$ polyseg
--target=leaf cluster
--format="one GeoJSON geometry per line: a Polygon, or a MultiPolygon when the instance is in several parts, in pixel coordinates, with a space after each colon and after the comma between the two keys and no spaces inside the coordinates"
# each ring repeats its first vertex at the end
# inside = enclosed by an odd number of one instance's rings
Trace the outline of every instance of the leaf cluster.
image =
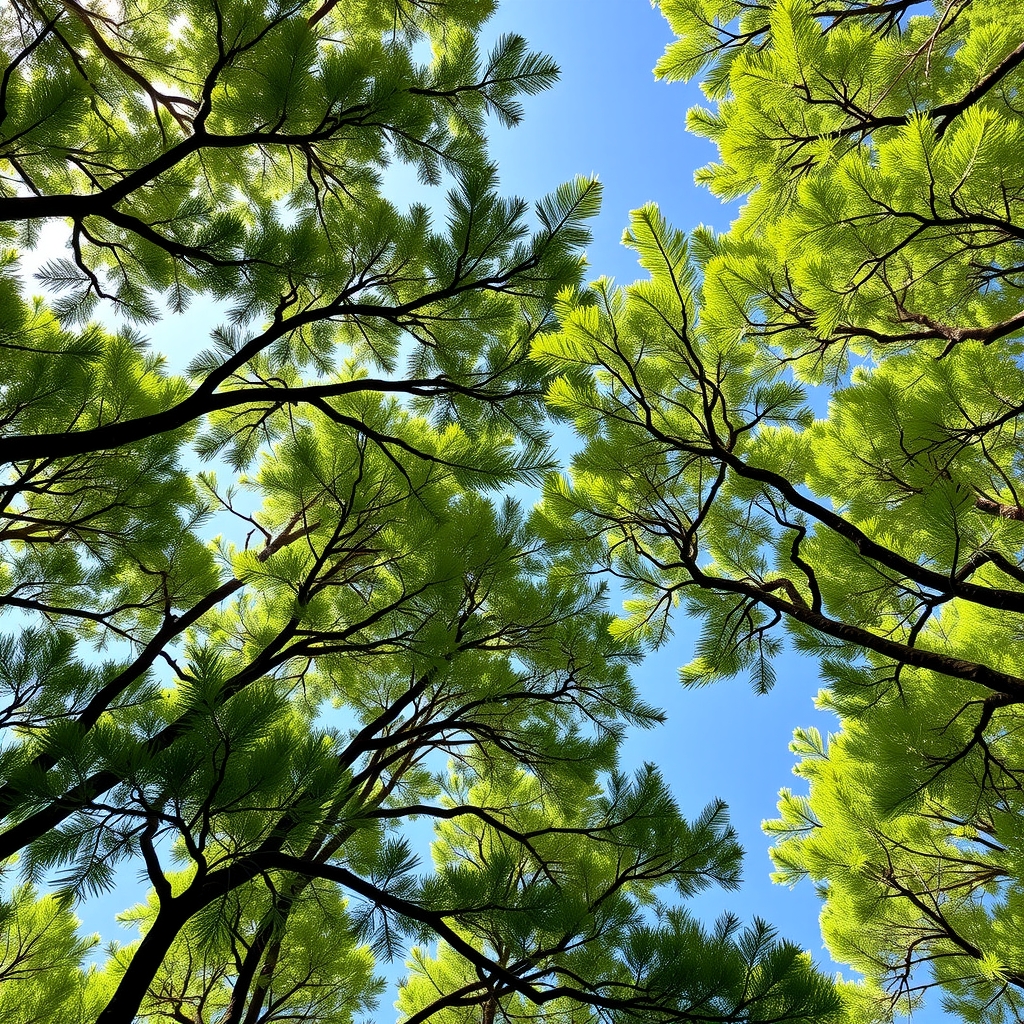
{"type": "Polygon", "coordinates": [[[557,377],[547,389],[549,408],[572,423],[586,444],[567,474],[550,478],[535,522],[546,539],[617,575],[630,593],[615,634],[649,646],[666,641],[679,606],[699,621],[700,634],[682,682],[697,686],[740,674],[762,693],[775,684],[774,658],[788,646],[817,660],[825,686],[820,702],[839,716],[842,731],[829,741],[798,731],[795,748],[810,795],[783,792],[775,853],[780,881],[811,877],[824,898],[823,929],[832,954],[863,972],[866,981],[842,990],[851,1019],[871,1020],[914,1008],[932,988],[967,1021],[1012,1021],[1020,1014],[1017,841],[1021,786],[1020,719],[1024,550],[1020,447],[1022,405],[1019,108],[1024,26],[1017,11],[974,0],[954,4],[782,1],[759,4],[666,0],[660,5],[676,35],[655,71],[669,80],[700,76],[713,109],[690,111],[689,127],[717,144],[719,159],[696,174],[718,197],[745,200],[729,232],[699,228],[685,238],[651,206],[635,211],[623,241],[639,254],[644,278],[619,289],[606,279],[561,293],[558,326],[534,342],[534,359],[557,377]]]}

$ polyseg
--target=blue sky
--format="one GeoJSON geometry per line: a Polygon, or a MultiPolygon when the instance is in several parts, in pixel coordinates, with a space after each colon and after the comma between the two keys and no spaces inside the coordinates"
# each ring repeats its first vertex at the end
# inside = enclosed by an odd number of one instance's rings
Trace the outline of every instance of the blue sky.
{"type": "Polygon", "coordinates": [[[636,278],[636,257],[619,244],[630,211],[653,199],[673,224],[687,229],[702,222],[725,230],[736,211],[693,184],[693,170],[716,156],[713,145],[685,132],[685,111],[704,99],[697,86],[655,81],[651,69],[672,37],[666,20],[645,0],[504,0],[485,30],[490,39],[508,31],[524,35],[532,47],[553,56],[561,68],[561,79],[551,90],[525,99],[526,117],[521,125],[509,131],[496,127],[491,132],[492,149],[505,188],[533,199],[577,174],[596,174],[604,184],[604,203],[588,255],[597,274],[609,274],[624,284],[636,278]]]}

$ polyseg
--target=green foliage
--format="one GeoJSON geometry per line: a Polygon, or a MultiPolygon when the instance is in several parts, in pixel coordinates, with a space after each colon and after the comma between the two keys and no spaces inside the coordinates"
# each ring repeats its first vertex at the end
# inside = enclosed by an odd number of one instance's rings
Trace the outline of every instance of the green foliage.
{"type": "MultiPolygon", "coordinates": [[[[176,938],[167,957],[155,973],[139,1013],[144,1020],[191,1013],[198,1019],[218,1019],[237,1010],[238,989],[235,965],[243,961],[263,928],[273,931],[275,947],[265,960],[262,996],[262,1020],[313,1020],[327,1024],[349,1024],[372,1007],[385,984],[373,975],[374,959],[369,949],[356,936],[339,887],[317,880],[294,896],[285,914],[265,886],[247,885],[193,917],[176,938]]],[[[100,978],[111,987],[123,976],[140,943],[111,944],[100,978]]],[[[159,912],[159,899],[151,892],[148,900],[118,916],[123,924],[135,926],[144,934],[153,927],[159,912]]],[[[176,887],[188,884],[172,875],[167,880],[176,887]]]]}
{"type": "MultiPolygon", "coordinates": [[[[554,375],[528,355],[534,337],[555,325],[555,297],[578,285],[600,186],[586,178],[563,184],[534,206],[500,194],[483,131],[488,114],[514,125],[521,96],[549,86],[558,69],[512,34],[483,54],[477,40],[490,0],[184,0],[128,0],[114,4],[14,0],[0,11],[0,425],[0,606],[6,614],[0,646],[0,859],[7,871],[0,914],[0,1018],[19,1024],[160,1021],[350,1024],[372,1010],[383,989],[376,964],[417,951],[401,1008],[410,1019],[471,1014],[613,1020],[822,1021],[836,1013],[835,988],[765,925],[724,920],[709,933],[671,902],[737,879],[739,851],[720,803],[686,823],[656,770],[622,778],[616,756],[624,730],[662,721],[628,677],[639,646],[612,630],[603,595],[502,489],[539,482],[551,467],[542,394],[554,375]],[[180,374],[114,317],[144,325],[202,301],[227,306],[226,318],[180,374]],[[139,937],[101,950],[77,934],[76,902],[110,892],[133,869],[150,891],[123,919],[139,937]],[[435,205],[400,208],[381,188],[390,161],[414,164],[423,183],[447,188],[435,205]],[[37,274],[50,299],[29,299],[17,265],[44,223],[66,242],[37,274]],[[411,820],[435,824],[436,864],[420,869],[411,820]]],[[[654,268],[660,228],[653,221],[636,231],[654,268]]]]}
{"type": "Polygon", "coordinates": [[[448,779],[445,803],[452,818],[439,828],[434,857],[439,871],[433,885],[435,903],[479,909],[462,911],[451,937],[432,954],[421,947],[413,950],[410,975],[396,1004],[410,1022],[434,1019],[449,1022],[504,1019],[587,1020],[595,1010],[615,1020],[640,1014],[646,1019],[816,1020],[835,1011],[834,989],[793,945],[778,942],[763,921],[741,931],[738,920],[726,914],[709,934],[681,909],[666,906],[656,898],[658,888],[670,883],[685,897],[715,882],[730,888],[738,884],[739,851],[720,802],[709,806],[692,825],[682,820],[657,771],[648,765],[632,780],[613,774],[606,789],[549,794],[537,778],[507,763],[496,781],[492,766],[448,779]],[[457,951],[463,942],[488,952],[501,968],[486,976],[457,951]],[[516,974],[532,979],[541,992],[539,1001],[518,986],[516,974]]]}
{"type": "Polygon", "coordinates": [[[781,1],[752,5],[705,0],[663,0],[660,6],[677,35],[656,70],[670,80],[697,76],[714,107],[690,111],[690,128],[716,143],[720,157],[696,176],[719,197],[746,199],[729,233],[699,229],[686,239],[649,206],[637,211],[623,240],[639,254],[646,278],[618,290],[605,280],[561,293],[558,326],[535,341],[534,360],[557,378],[547,388],[550,409],[573,423],[586,444],[567,476],[549,479],[536,522],[544,538],[612,569],[632,591],[614,635],[648,645],[663,642],[679,604],[700,621],[701,634],[682,681],[695,686],[742,673],[762,692],[774,683],[772,660],[785,643],[818,659],[827,688],[820,699],[843,723],[830,741],[799,731],[794,745],[810,795],[783,792],[780,820],[769,824],[780,882],[812,877],[824,901],[823,929],[832,954],[863,972],[864,980],[840,989],[851,1020],[871,1020],[920,1005],[930,989],[966,1021],[1018,1020],[1024,976],[1020,960],[1021,720],[1024,589],[1024,505],[1020,497],[1020,433],[1024,411],[1021,292],[1024,281],[1024,190],[1019,153],[1024,16],[1016,7],[976,0],[952,4],[781,1]]]}
{"type": "Polygon", "coordinates": [[[70,909],[70,900],[52,895],[41,896],[32,885],[17,885],[0,904],[0,933],[3,953],[0,957],[0,1011],[10,1024],[30,1024],[51,1020],[67,1021],[76,1024],[92,1020],[103,1004],[103,985],[94,969],[83,970],[84,958],[97,942],[97,936],[81,937],[77,932],[79,922],[70,909]]]}

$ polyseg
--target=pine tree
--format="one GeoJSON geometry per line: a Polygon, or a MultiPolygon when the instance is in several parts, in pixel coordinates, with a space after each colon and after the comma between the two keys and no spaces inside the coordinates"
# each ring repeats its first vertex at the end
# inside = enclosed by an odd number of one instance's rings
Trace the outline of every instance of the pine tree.
{"type": "Polygon", "coordinates": [[[477,41],[490,1],[126,0],[117,3],[14,0],[0,12],[0,226],[7,248],[0,277],[0,415],[3,464],[0,673],[0,864],[0,1016],[11,1024],[163,1021],[247,1024],[285,1020],[345,1024],[367,1013],[383,991],[376,965],[417,947],[401,1010],[413,1021],[439,1016],[678,1021],[823,1020],[837,1010],[835,991],[802,954],[759,922],[744,931],[729,917],[708,933],[670,902],[712,884],[735,885],[740,851],[719,804],[688,824],[653,768],[624,779],[615,765],[623,730],[661,721],[628,678],[636,647],[611,636],[601,589],[582,583],[501,489],[537,480],[550,465],[541,402],[548,371],[528,358],[531,339],[552,325],[555,294],[577,283],[599,186],[586,179],[564,184],[534,206],[500,196],[483,134],[487,114],[514,125],[521,95],[549,86],[558,69],[511,35],[484,54],[477,41]],[[122,916],[139,938],[100,952],[76,932],[75,907],[136,868],[150,891],[122,916]],[[179,313],[194,300],[228,307],[210,345],[181,373],[147,347],[141,328],[179,313]],[[447,187],[447,199],[404,209],[385,195],[382,172],[391,160],[415,165],[424,184],[447,187]],[[30,298],[16,262],[47,227],[64,233],[67,254],[42,266],[48,300],[30,298]],[[435,822],[435,867],[419,869],[412,820],[435,822]]]}
{"type": "Polygon", "coordinates": [[[731,231],[678,233],[650,206],[636,212],[625,237],[648,276],[621,289],[604,279],[561,296],[560,329],[537,339],[535,357],[558,376],[548,400],[587,442],[568,475],[547,484],[544,530],[625,579],[633,595],[616,635],[658,644],[666,637],[677,604],[701,621],[701,636],[682,681],[693,686],[744,673],[761,692],[775,683],[774,659],[785,643],[817,658],[826,687],[819,700],[843,721],[836,738],[798,730],[794,746],[810,796],[783,791],[780,820],[769,823],[780,882],[813,878],[824,900],[823,929],[831,952],[866,975],[847,991],[849,1013],[866,1019],[919,1005],[929,988],[966,1021],[1018,1020],[1024,1010],[1024,954],[1020,926],[1024,749],[1021,745],[1024,506],[1021,483],[1024,190],[1020,155],[1024,16],[1018,6],[974,0],[947,3],[780,0],[754,5],[721,0],[661,0],[676,36],[655,70],[669,80],[699,76],[712,107],[690,110],[689,127],[717,143],[719,158],[696,177],[721,198],[745,200],[731,231]]]}

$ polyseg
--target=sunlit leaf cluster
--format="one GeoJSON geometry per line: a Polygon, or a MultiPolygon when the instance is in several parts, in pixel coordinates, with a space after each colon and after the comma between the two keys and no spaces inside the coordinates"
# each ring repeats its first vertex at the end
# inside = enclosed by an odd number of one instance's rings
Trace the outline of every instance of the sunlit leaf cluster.
{"type": "Polygon", "coordinates": [[[744,199],[728,233],[699,228],[684,238],[651,205],[635,212],[623,241],[636,250],[645,276],[621,288],[606,280],[561,294],[559,327],[536,340],[533,357],[557,378],[548,388],[549,408],[572,423],[586,443],[567,474],[549,481],[538,521],[546,537],[607,568],[630,592],[615,635],[660,644],[683,612],[697,618],[701,633],[681,679],[690,686],[742,674],[761,693],[776,683],[777,656],[788,647],[816,659],[825,687],[819,701],[842,725],[831,741],[800,731],[794,746],[809,794],[783,791],[780,819],[769,824],[781,882],[812,877],[824,901],[823,930],[832,956],[862,972],[865,980],[842,988],[848,1014],[865,1021],[940,1000],[967,1021],[1017,1020],[1021,1013],[1019,825],[1022,787],[1024,539],[1020,438],[1024,397],[1021,296],[1024,185],[1019,157],[1024,21],[1016,6],[973,0],[952,3],[665,0],[659,5],[677,35],[656,68],[665,79],[699,78],[712,107],[690,111],[689,127],[717,144],[719,157],[696,177],[722,199],[744,199]]]}

